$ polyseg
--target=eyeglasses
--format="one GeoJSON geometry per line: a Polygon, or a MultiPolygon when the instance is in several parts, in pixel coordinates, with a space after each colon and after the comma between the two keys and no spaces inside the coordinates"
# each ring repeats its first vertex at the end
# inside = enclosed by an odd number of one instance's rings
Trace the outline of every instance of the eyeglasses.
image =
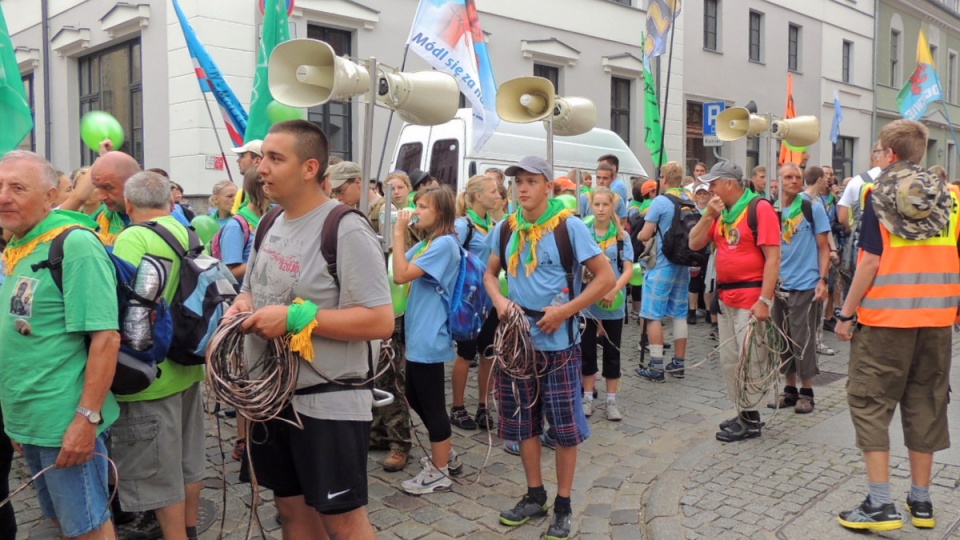
{"type": "Polygon", "coordinates": [[[872,155],[876,155],[885,152],[886,149],[882,148],[877,148],[879,149],[873,149],[872,151],[872,155]]]}

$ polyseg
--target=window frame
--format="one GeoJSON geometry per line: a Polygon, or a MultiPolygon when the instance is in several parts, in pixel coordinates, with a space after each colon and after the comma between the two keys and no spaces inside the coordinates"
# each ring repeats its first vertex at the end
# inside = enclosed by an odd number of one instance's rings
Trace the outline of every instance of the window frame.
{"type": "Polygon", "coordinates": [[[947,78],[947,103],[956,103],[957,94],[956,90],[958,58],[958,53],[952,50],[948,50],[948,63],[947,67],[948,71],[947,78]]]}
{"type": "Polygon", "coordinates": [[[719,52],[720,34],[719,36],[720,24],[720,0],[704,0],[703,37],[703,49],[714,52],[719,52]],[[713,41],[712,48],[709,42],[711,36],[713,41]],[[710,6],[712,6],[712,15],[710,12],[710,6]]]}
{"type": "Polygon", "coordinates": [[[853,58],[854,42],[849,40],[843,40],[842,45],[841,76],[842,83],[851,83],[852,77],[853,58]]]}
{"type": "MultiPolygon", "coordinates": [[[[115,150],[121,150],[132,156],[142,166],[144,162],[142,83],[142,39],[138,36],[81,57],[77,59],[79,90],[78,102],[81,119],[86,112],[101,110],[113,113],[112,107],[109,111],[104,104],[103,69],[103,58],[127,48],[127,93],[129,125],[122,125],[126,137],[123,145],[115,150]],[[93,88],[94,70],[96,71],[96,89],[93,88]],[[84,93],[85,88],[89,91],[84,93]]],[[[81,153],[81,166],[91,165],[98,155],[80,140],[79,145],[81,153]]]]}
{"type": "Polygon", "coordinates": [[[855,172],[854,167],[854,157],[856,154],[856,138],[853,137],[840,135],[837,142],[832,149],[832,157],[831,162],[835,172],[835,176],[840,179],[853,176],[855,172]]]}
{"type": "Polygon", "coordinates": [[[748,34],[748,61],[756,63],[764,63],[763,52],[763,35],[764,17],[763,13],[752,9],[749,11],[748,34]],[[754,21],[756,21],[756,29],[754,26],[754,21]],[[756,54],[753,53],[756,49],[756,54]]]}
{"type": "Polygon", "coordinates": [[[558,66],[538,62],[534,62],[533,67],[533,76],[542,77],[550,80],[554,87],[557,95],[563,95],[561,84],[561,78],[562,68],[558,66]]]}
{"type": "MultiPolygon", "coordinates": [[[[330,102],[317,106],[308,108],[307,119],[323,130],[330,141],[330,155],[336,155],[346,161],[353,161],[354,133],[354,101],[344,102],[330,102]],[[334,133],[340,129],[344,130],[343,141],[343,148],[334,145],[334,133]],[[342,125],[334,123],[335,118],[342,118],[342,125]],[[335,112],[334,107],[340,109],[335,112]]],[[[354,31],[326,26],[317,22],[310,21],[307,26],[307,38],[324,41],[333,47],[337,56],[352,55],[354,31]],[[337,50],[339,44],[345,44],[348,50],[337,50]],[[330,40],[331,36],[336,36],[337,40],[330,40]]]]}
{"type": "Polygon", "coordinates": [[[787,65],[788,71],[800,73],[801,71],[802,26],[792,23],[788,23],[788,54],[787,65]]]}
{"type": "Polygon", "coordinates": [[[610,129],[624,140],[625,143],[629,146],[631,142],[631,117],[633,105],[633,79],[615,76],[611,76],[610,89],[610,129]],[[624,96],[626,99],[626,106],[621,106],[617,98],[624,96]],[[621,130],[622,128],[625,132],[625,137],[621,130]],[[625,121],[625,127],[621,124],[625,121]]]}
{"type": "Polygon", "coordinates": [[[889,86],[896,88],[900,85],[901,80],[900,73],[900,56],[902,53],[901,38],[902,40],[902,33],[899,29],[891,28],[890,33],[890,71],[889,86]]]}
{"type": "Polygon", "coordinates": [[[21,80],[26,94],[31,116],[33,120],[34,126],[29,135],[18,145],[17,149],[22,150],[28,150],[32,152],[36,152],[36,126],[35,103],[35,95],[34,90],[35,74],[34,70],[21,75],[21,80]]]}

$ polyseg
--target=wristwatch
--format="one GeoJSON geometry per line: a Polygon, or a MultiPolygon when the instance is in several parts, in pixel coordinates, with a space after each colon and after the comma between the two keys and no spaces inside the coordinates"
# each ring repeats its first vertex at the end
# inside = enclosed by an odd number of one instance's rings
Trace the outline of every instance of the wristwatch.
{"type": "Polygon", "coordinates": [[[758,299],[769,307],[768,308],[773,306],[773,301],[772,299],[768,299],[764,297],[761,295],[758,299]]]}
{"type": "Polygon", "coordinates": [[[855,317],[855,315],[852,315],[848,317],[841,314],[836,314],[835,317],[838,320],[842,322],[848,322],[852,321],[855,317]]]}
{"type": "Polygon", "coordinates": [[[78,405],[76,409],[76,413],[81,415],[91,424],[98,425],[103,423],[102,415],[98,412],[78,405]]]}
{"type": "Polygon", "coordinates": [[[820,278],[819,279],[825,283],[828,283],[829,281],[829,277],[827,276],[820,276],[820,278]]]}

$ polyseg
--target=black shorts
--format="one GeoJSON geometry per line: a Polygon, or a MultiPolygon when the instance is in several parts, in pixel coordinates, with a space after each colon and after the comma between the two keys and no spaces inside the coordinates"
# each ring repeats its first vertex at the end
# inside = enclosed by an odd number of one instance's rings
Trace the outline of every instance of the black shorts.
{"type": "MultiPolygon", "coordinates": [[[[252,422],[250,453],[259,484],[272,490],[275,497],[289,497],[303,495],[306,503],[322,514],[341,514],[368,505],[367,474],[367,457],[369,445],[371,421],[322,420],[300,415],[304,427],[303,431],[278,419],[262,423],[252,422]]],[[[250,482],[245,455],[240,477],[241,481],[250,482]]],[[[292,406],[287,406],[281,413],[281,417],[293,420],[292,406]]]]}
{"type": "Polygon", "coordinates": [[[473,360],[479,351],[485,357],[488,348],[493,344],[495,332],[499,323],[498,313],[492,308],[486,319],[476,340],[462,341],[456,341],[457,356],[469,360],[473,360]]]}

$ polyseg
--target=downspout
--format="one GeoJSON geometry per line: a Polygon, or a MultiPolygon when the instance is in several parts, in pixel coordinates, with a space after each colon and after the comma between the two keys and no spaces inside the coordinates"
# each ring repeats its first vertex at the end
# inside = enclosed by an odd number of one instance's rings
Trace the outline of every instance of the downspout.
{"type": "Polygon", "coordinates": [[[44,124],[44,155],[47,160],[52,160],[51,153],[52,142],[51,139],[51,132],[52,124],[51,120],[50,79],[50,66],[49,62],[50,54],[49,24],[48,9],[48,0],[41,0],[41,26],[43,46],[42,54],[43,70],[43,102],[44,124]]]}
{"type": "Polygon", "coordinates": [[[875,21],[874,28],[874,34],[872,42],[873,53],[872,74],[872,78],[871,82],[873,90],[873,96],[874,104],[872,108],[871,119],[871,132],[869,144],[872,149],[875,140],[877,117],[877,82],[876,78],[878,59],[878,44],[877,46],[879,31],[879,10],[880,0],[874,0],[874,17],[875,21]]]}

